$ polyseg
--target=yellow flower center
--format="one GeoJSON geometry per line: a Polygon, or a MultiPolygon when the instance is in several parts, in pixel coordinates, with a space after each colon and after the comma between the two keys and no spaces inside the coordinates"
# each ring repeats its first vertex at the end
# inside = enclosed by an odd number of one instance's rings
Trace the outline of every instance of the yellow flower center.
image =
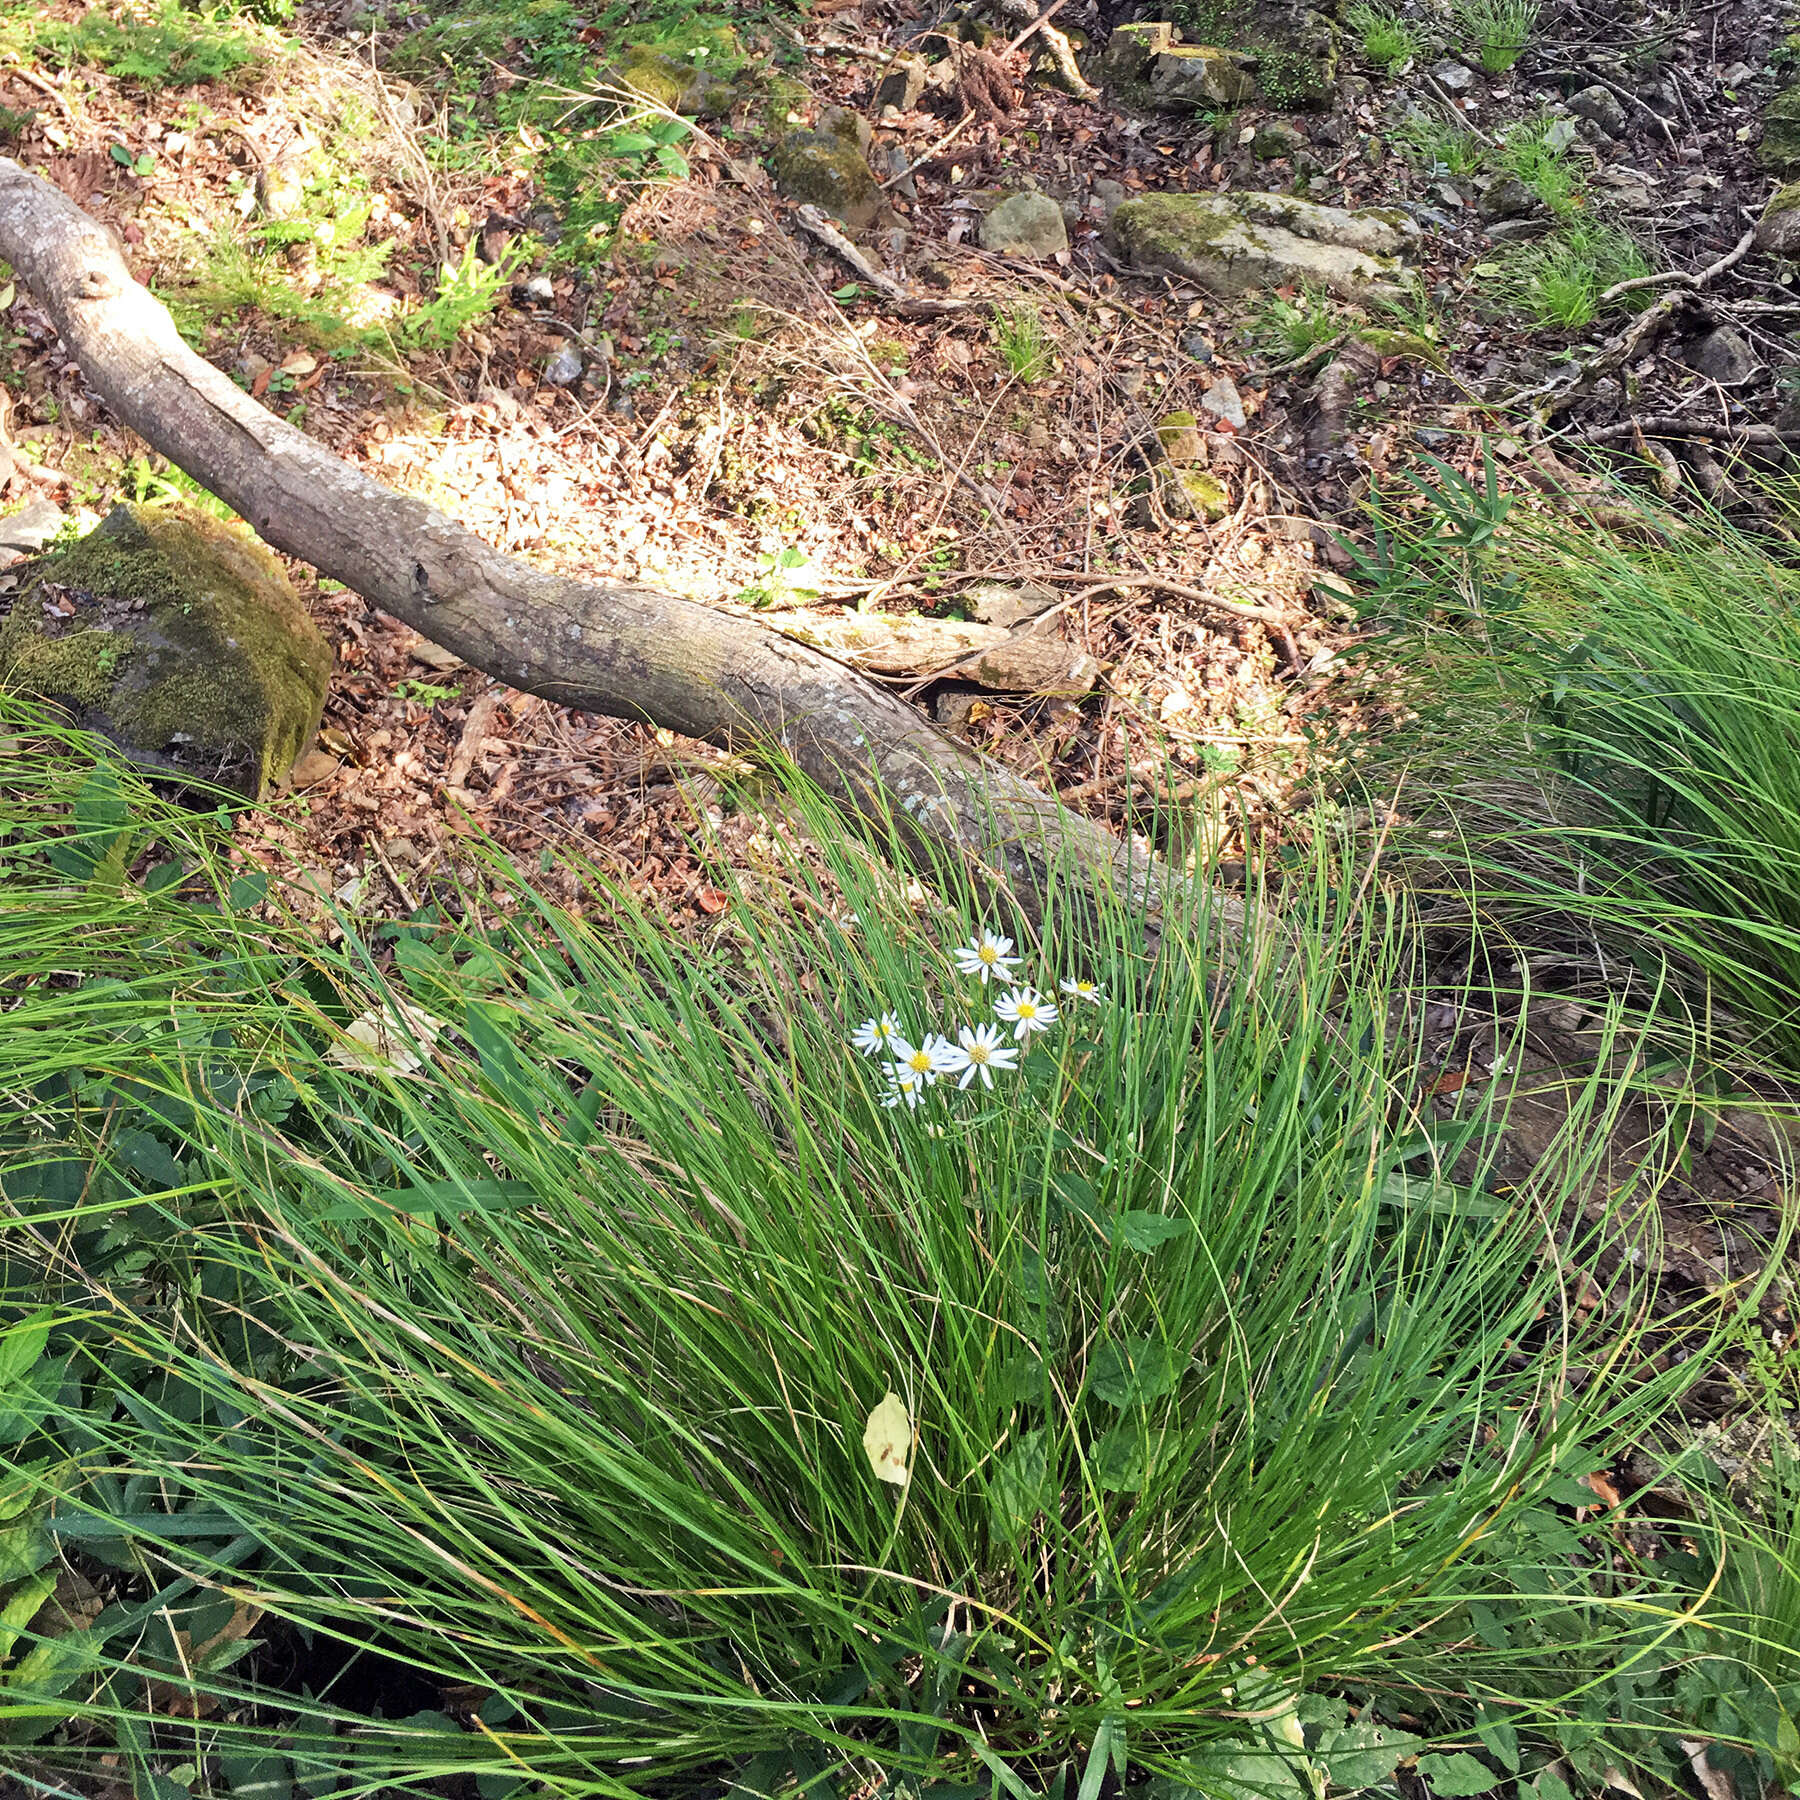
{"type": "Polygon", "coordinates": [[[993,963],[997,958],[997,952],[993,946],[983,944],[979,949],[978,953],[979,959],[985,963],[993,963]]]}
{"type": "Polygon", "coordinates": [[[1038,1009],[1033,1003],[1026,1001],[1018,1002],[1016,1009],[1019,1018],[1028,1020],[1036,1017],[1038,1009]]]}
{"type": "Polygon", "coordinates": [[[932,1060],[929,1054],[922,1050],[916,1050],[909,1059],[908,1065],[913,1071],[921,1073],[928,1072],[932,1065],[932,1060]]]}
{"type": "Polygon", "coordinates": [[[971,1061],[975,1063],[986,1063],[989,1059],[990,1053],[988,1048],[985,1044],[978,1042],[969,1046],[968,1055],[971,1061]]]}

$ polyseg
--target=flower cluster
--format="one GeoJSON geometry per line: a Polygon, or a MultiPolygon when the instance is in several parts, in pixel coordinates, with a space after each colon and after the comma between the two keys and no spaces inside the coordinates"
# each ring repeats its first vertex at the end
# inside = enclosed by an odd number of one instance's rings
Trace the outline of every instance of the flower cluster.
{"type": "MultiPolygon", "coordinates": [[[[980,981],[984,989],[995,979],[1008,986],[992,1006],[1000,1025],[986,1022],[959,1027],[954,1042],[941,1032],[929,1032],[916,1044],[909,1039],[896,1015],[887,1011],[860,1024],[851,1035],[851,1043],[865,1055],[887,1058],[884,1106],[918,1107],[928,1089],[947,1077],[955,1077],[958,1090],[967,1089],[978,1077],[984,1088],[993,1089],[995,1072],[1015,1071],[1034,1034],[1047,1033],[1061,1018],[1061,1009],[1052,998],[1031,985],[1018,985],[1015,968],[1023,959],[1014,953],[1012,939],[986,929],[952,952],[959,971],[980,981]],[[1012,1027],[1012,1044],[1003,1040],[1001,1025],[1012,1027]]],[[[1068,1001],[1100,1003],[1104,991],[1090,980],[1064,979],[1059,989],[1068,1001]]]]}

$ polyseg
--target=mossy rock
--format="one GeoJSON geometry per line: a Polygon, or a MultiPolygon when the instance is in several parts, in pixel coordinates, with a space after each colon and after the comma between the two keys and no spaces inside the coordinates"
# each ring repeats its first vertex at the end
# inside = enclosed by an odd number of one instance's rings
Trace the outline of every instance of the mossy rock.
{"type": "Polygon", "coordinates": [[[1162,506],[1171,517],[1179,519],[1199,519],[1211,523],[1224,518],[1231,510],[1230,495],[1224,484],[1215,476],[1190,465],[1166,465],[1160,471],[1162,506]]]}
{"type": "Polygon", "coordinates": [[[1178,410],[1164,414],[1155,423],[1156,437],[1164,458],[1169,464],[1184,465],[1203,463],[1206,454],[1198,420],[1192,411],[1178,410]]]}
{"type": "Polygon", "coordinates": [[[272,554],[240,533],[191,510],[119,505],[85,539],[22,567],[23,579],[0,618],[0,688],[67,707],[80,725],[103,734],[140,766],[222,786],[254,799],[291,767],[318,729],[333,659],[330,649],[272,554]]]}
{"type": "Polygon", "coordinates": [[[854,136],[827,131],[793,132],[779,142],[769,160],[776,187],[787,198],[823,209],[854,230],[863,230],[873,224],[883,208],[883,195],[854,136]]]}
{"type": "Polygon", "coordinates": [[[1764,112],[1762,134],[1758,147],[1758,155],[1764,166],[1783,176],[1800,172],[1800,82],[1787,88],[1771,102],[1764,112]]]}
{"type": "Polygon", "coordinates": [[[736,88],[702,68],[649,46],[628,46],[611,72],[611,81],[640,96],[643,100],[682,115],[715,118],[727,114],[737,98],[736,88]]]}
{"type": "Polygon", "coordinates": [[[1282,195],[1236,191],[1212,194],[1155,193],[1117,207],[1106,233],[1115,251],[1138,271],[1175,271],[1224,296],[1292,285],[1318,285],[1351,297],[1388,283],[1399,271],[1397,257],[1417,239],[1415,223],[1375,212],[1349,212],[1282,195]]]}

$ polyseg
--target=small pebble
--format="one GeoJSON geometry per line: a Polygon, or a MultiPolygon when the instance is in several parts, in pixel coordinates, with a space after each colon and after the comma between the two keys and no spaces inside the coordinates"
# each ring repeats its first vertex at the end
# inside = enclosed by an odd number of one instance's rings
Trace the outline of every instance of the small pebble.
{"type": "Polygon", "coordinates": [[[551,358],[545,369],[545,380],[557,386],[569,386],[579,381],[584,371],[584,366],[581,357],[571,346],[565,345],[551,358]]]}

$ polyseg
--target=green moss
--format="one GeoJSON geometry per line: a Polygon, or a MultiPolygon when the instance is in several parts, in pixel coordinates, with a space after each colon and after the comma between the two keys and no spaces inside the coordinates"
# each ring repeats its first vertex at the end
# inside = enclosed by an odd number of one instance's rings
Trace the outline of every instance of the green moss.
{"type": "Polygon", "coordinates": [[[1800,84],[1795,84],[1776,97],[1764,111],[1762,136],[1758,148],[1758,155],[1764,165],[1784,175],[1800,169],[1800,84]]]}
{"type": "Polygon", "coordinates": [[[882,194],[856,142],[829,132],[796,132],[780,141],[770,159],[777,187],[788,198],[820,207],[854,228],[864,228],[873,222],[882,205],[882,194]]]}
{"type": "Polygon", "coordinates": [[[1407,357],[1440,369],[1447,367],[1441,347],[1420,334],[1404,330],[1375,327],[1363,327],[1356,333],[1361,341],[1384,357],[1407,357]]]}
{"type": "Polygon", "coordinates": [[[1180,194],[1153,194],[1123,203],[1115,210],[1109,229],[1119,242],[1137,253],[1155,256],[1181,255],[1211,245],[1228,236],[1251,230],[1240,217],[1227,209],[1195,204],[1194,197],[1180,194]]]}
{"type": "Polygon", "coordinates": [[[1778,187],[1766,206],[1762,215],[1765,219],[1800,208],[1800,181],[1790,181],[1778,187]]]}
{"type": "Polygon", "coordinates": [[[64,703],[146,765],[206,776],[253,795],[293,763],[316,731],[332,662],[329,649],[271,554],[232,529],[190,510],[120,506],[88,537],[32,565],[0,630],[0,685],[64,703]],[[46,631],[42,596],[52,585],[76,605],[75,615],[46,631]]]}
{"type": "Polygon", "coordinates": [[[681,101],[692,81],[691,68],[650,48],[633,47],[616,67],[615,76],[619,83],[643,99],[672,111],[679,111],[681,101]]]}

